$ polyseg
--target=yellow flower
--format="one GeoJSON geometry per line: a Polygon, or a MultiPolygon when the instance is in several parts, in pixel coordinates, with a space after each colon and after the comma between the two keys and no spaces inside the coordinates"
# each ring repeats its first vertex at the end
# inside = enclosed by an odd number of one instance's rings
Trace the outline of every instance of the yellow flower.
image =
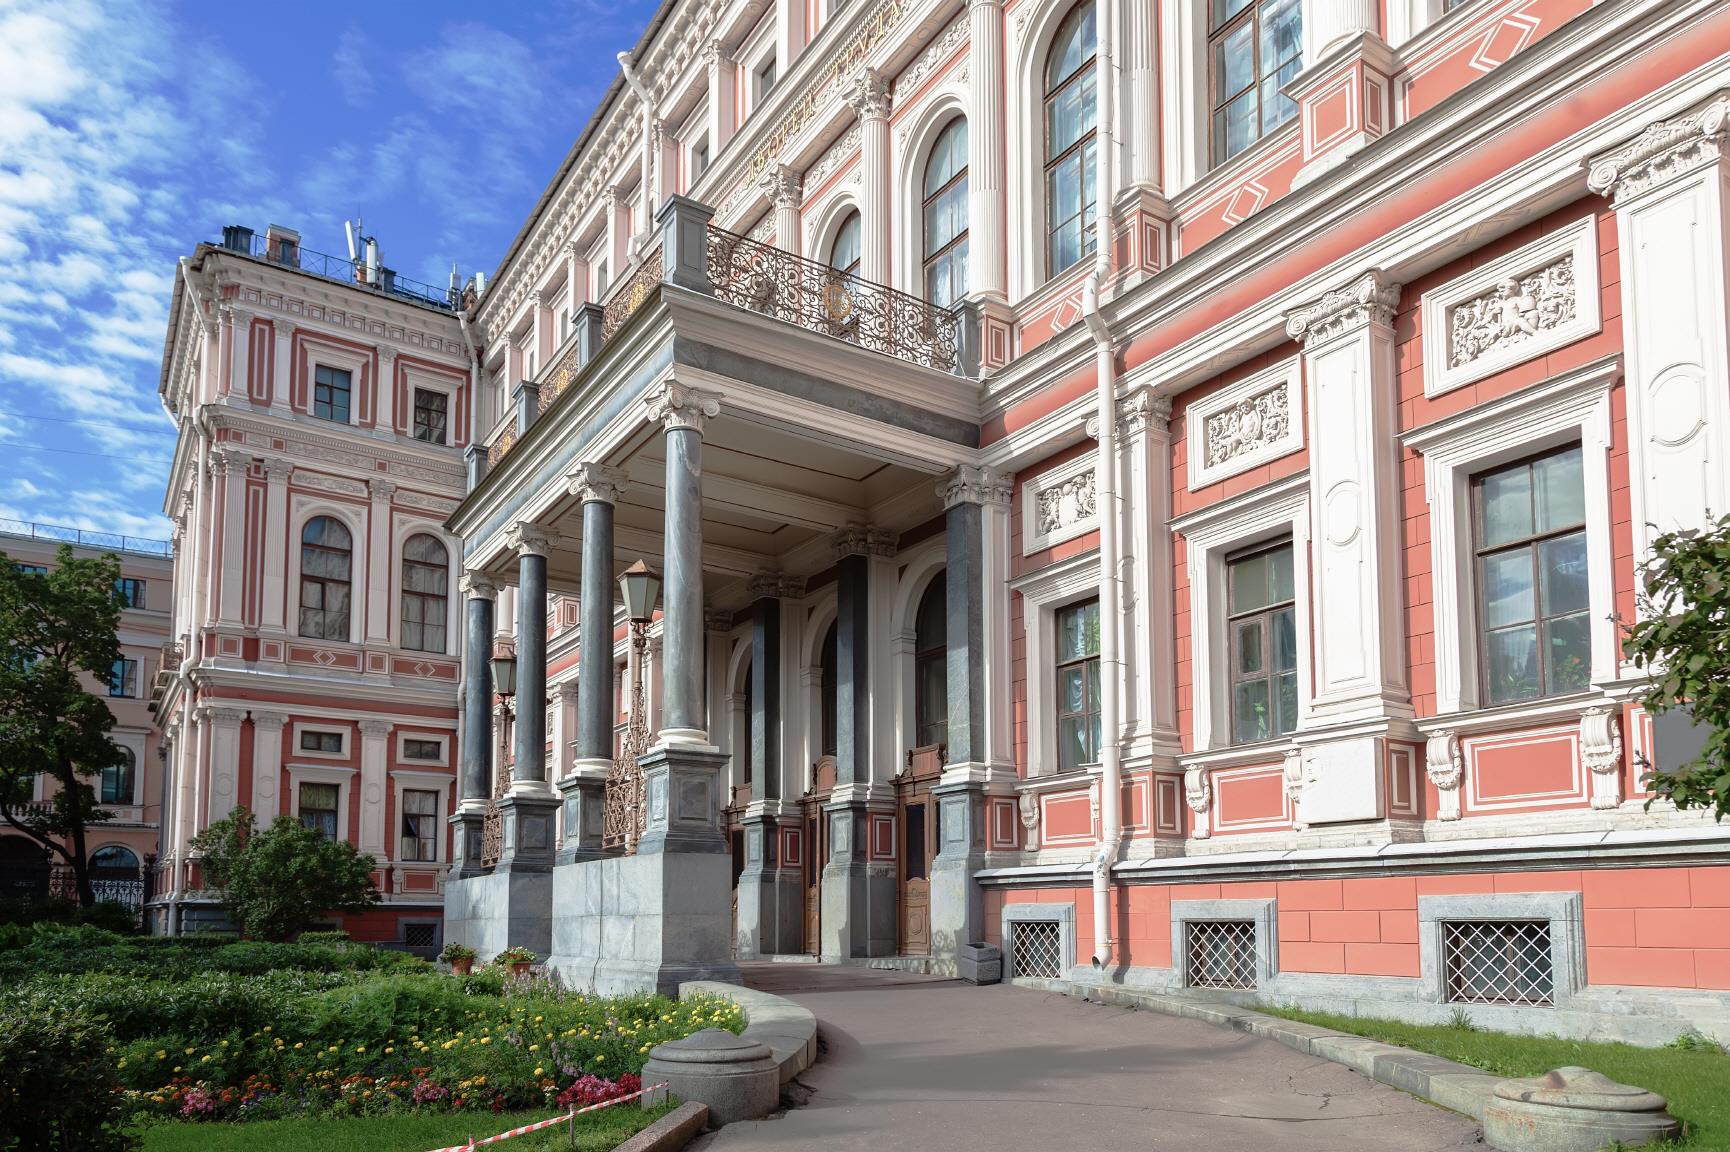
{"type": "Polygon", "coordinates": [[[541,1066],[537,1066],[533,1071],[532,1075],[538,1076],[542,1075],[543,1070],[541,1066]]]}
{"type": "Polygon", "coordinates": [[[303,1046],[303,1042],[296,1042],[293,1046],[295,1050],[300,1050],[303,1046]]]}
{"type": "Polygon", "coordinates": [[[538,1052],[539,1048],[538,1044],[534,1045],[530,1045],[527,1051],[534,1052],[538,1052]]]}
{"type": "Polygon", "coordinates": [[[124,1068],[127,1064],[127,1060],[123,1057],[118,1063],[118,1067],[124,1068]]]}
{"type": "Polygon", "coordinates": [[[157,1059],[162,1060],[166,1058],[166,1054],[165,1050],[158,1050],[155,1054],[157,1059]]]}
{"type": "Polygon", "coordinates": [[[175,1066],[172,1070],[173,1072],[178,1073],[181,1071],[181,1066],[175,1066]]]}
{"type": "Polygon", "coordinates": [[[208,1063],[210,1058],[207,1054],[200,1059],[200,1063],[208,1063]]]}
{"type": "Polygon", "coordinates": [[[595,1058],[597,1062],[604,1062],[605,1058],[605,1054],[598,1054],[595,1058]]]}
{"type": "Polygon", "coordinates": [[[385,1054],[394,1054],[394,1047],[387,1046],[384,1050],[385,1054]]]}
{"type": "Polygon", "coordinates": [[[183,1050],[186,1055],[192,1055],[195,1051],[195,1047],[188,1047],[183,1050]]]}
{"type": "Polygon", "coordinates": [[[272,1027],[267,1025],[261,1030],[268,1033],[272,1031],[272,1027]]]}
{"type": "Polygon", "coordinates": [[[356,1052],[360,1054],[364,1054],[366,1050],[364,1046],[357,1046],[356,1052]]]}
{"type": "Polygon", "coordinates": [[[491,1036],[483,1036],[479,1042],[484,1045],[490,1043],[491,1036]]]}

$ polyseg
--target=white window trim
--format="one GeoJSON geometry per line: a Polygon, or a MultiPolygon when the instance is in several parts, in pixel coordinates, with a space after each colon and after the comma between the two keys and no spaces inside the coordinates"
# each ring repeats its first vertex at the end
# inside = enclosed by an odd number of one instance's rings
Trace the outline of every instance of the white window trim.
{"type": "Polygon", "coordinates": [[[1189,987],[1187,926],[1195,922],[1250,921],[1255,925],[1256,989],[1267,991],[1279,972],[1278,957],[1277,901],[1270,899],[1216,899],[1212,900],[1172,900],[1170,908],[1172,971],[1179,987],[1189,987]]]}
{"type": "Polygon", "coordinates": [[[411,365],[405,365],[406,416],[404,437],[413,443],[430,447],[453,448],[459,437],[459,430],[456,423],[460,385],[446,378],[422,371],[411,365]],[[419,441],[414,438],[414,428],[417,390],[444,394],[447,402],[446,421],[446,438],[443,444],[427,441],[419,441]]]}
{"type": "MultiPolygon", "coordinates": [[[[1309,533],[1309,478],[1306,472],[1173,520],[1171,528],[1186,539],[1191,618],[1192,755],[1230,748],[1229,695],[1222,681],[1228,667],[1226,616],[1226,556],[1236,551],[1289,536],[1293,547],[1298,654],[1298,732],[1308,726],[1312,710],[1310,593],[1308,555],[1309,533]]],[[[1266,748],[1274,740],[1255,746],[1266,748]]]]}
{"type": "Polygon", "coordinates": [[[1057,649],[1055,618],[1060,609],[1098,595],[1098,551],[1090,551],[1011,582],[1010,588],[1021,594],[1027,666],[1026,691],[1026,715],[1028,727],[1027,778],[1061,776],[1084,781],[1087,777],[1086,766],[1066,772],[1059,772],[1056,739],[1056,713],[1057,697],[1055,656],[1057,649]]]}
{"type": "Polygon", "coordinates": [[[333,766],[290,763],[284,766],[290,775],[291,800],[290,813],[296,821],[300,820],[299,796],[301,783],[335,784],[339,788],[336,842],[350,842],[349,807],[349,795],[356,769],[333,766]]]}
{"type": "MultiPolygon", "coordinates": [[[[399,763],[448,767],[450,763],[450,749],[452,734],[423,731],[408,730],[398,727],[395,733],[397,743],[396,748],[396,758],[399,763]],[[424,759],[406,756],[406,742],[411,739],[418,741],[435,741],[441,746],[437,759],[424,759]]],[[[398,770],[406,772],[414,770],[405,768],[398,770]]]]}
{"type": "Polygon", "coordinates": [[[1609,356],[1536,386],[1407,433],[1402,442],[1423,457],[1430,521],[1434,624],[1436,711],[1442,715],[1480,708],[1470,488],[1471,477],[1488,469],[1578,439],[1583,449],[1593,683],[1612,680],[1618,675],[1609,488],[1610,391],[1621,370],[1620,355],[1609,356]]]}
{"type": "Polygon", "coordinates": [[[308,498],[297,493],[291,500],[290,519],[293,529],[289,539],[289,577],[285,610],[287,628],[291,639],[313,645],[336,643],[356,644],[363,632],[367,600],[366,582],[361,575],[365,570],[366,550],[369,540],[367,511],[359,506],[320,498],[308,498]],[[303,533],[311,519],[327,515],[337,519],[350,532],[351,542],[349,636],[341,639],[325,639],[300,635],[298,617],[301,595],[303,533]]]}
{"type": "Polygon", "coordinates": [[[387,851],[390,860],[410,866],[427,866],[447,863],[447,837],[442,833],[450,811],[450,790],[453,782],[451,774],[400,768],[391,771],[396,825],[388,834],[387,851]],[[438,797],[434,823],[439,830],[434,836],[435,856],[432,861],[414,861],[400,860],[404,795],[407,790],[434,791],[438,797]]]}
{"type": "Polygon", "coordinates": [[[745,101],[745,118],[749,117],[765,102],[763,97],[772,95],[785,79],[789,64],[779,58],[779,40],[775,13],[771,10],[767,17],[762,20],[755,32],[742,43],[734,56],[741,66],[736,74],[742,73],[745,101]],[[775,63],[776,77],[768,93],[758,93],[757,79],[763,65],[772,59],[775,63]]]}
{"type": "Polygon", "coordinates": [[[1294,356],[1259,373],[1188,405],[1184,412],[1189,487],[1192,491],[1220,481],[1299,450],[1304,446],[1304,425],[1301,357],[1294,356]],[[1266,440],[1218,465],[1207,465],[1206,429],[1208,419],[1254,396],[1281,386],[1285,389],[1288,413],[1287,433],[1276,440],[1266,440]]]}
{"type": "Polygon", "coordinates": [[[352,729],[345,725],[340,726],[316,721],[309,722],[295,721],[292,728],[290,755],[297,757],[309,757],[326,760],[348,760],[352,752],[352,729]],[[301,747],[302,732],[335,733],[341,735],[342,747],[340,752],[334,753],[306,750],[301,747]]]}
{"type": "MultiPolygon", "coordinates": [[[[116,745],[131,753],[134,758],[133,767],[133,793],[128,800],[111,804],[115,808],[133,808],[143,806],[142,793],[144,786],[144,776],[146,736],[142,733],[117,730],[111,733],[111,738],[116,745]]],[[[100,801],[101,781],[99,773],[96,784],[96,793],[100,801]]]]}
{"type": "Polygon", "coordinates": [[[1551,1012],[1568,1006],[1586,986],[1587,976],[1582,894],[1578,891],[1555,892],[1440,895],[1421,895],[1418,899],[1420,962],[1419,994],[1425,999],[1438,1003],[1448,1003],[1443,953],[1443,922],[1450,921],[1547,920],[1550,927],[1553,1003],[1552,1007],[1463,1004],[1468,1012],[1484,1009],[1496,1012],[1551,1012]]]}
{"type": "MultiPolygon", "coordinates": [[[[342,425],[337,421],[315,416],[316,376],[318,367],[327,367],[348,372],[350,376],[349,419],[345,426],[354,427],[359,424],[363,386],[363,369],[369,366],[369,359],[362,354],[314,340],[307,343],[308,363],[306,382],[306,416],[323,424],[342,425]]],[[[377,390],[378,382],[368,375],[370,386],[377,390]]],[[[376,418],[378,404],[367,405],[376,418]]]]}
{"type": "Polygon", "coordinates": [[[390,617],[387,628],[393,645],[407,657],[418,656],[441,657],[455,657],[461,624],[460,607],[461,596],[455,559],[462,555],[462,541],[452,539],[437,521],[409,518],[398,520],[393,529],[389,601],[390,617]],[[445,644],[441,650],[409,649],[403,645],[402,624],[403,572],[404,556],[407,540],[418,535],[431,535],[444,546],[447,556],[445,644]]]}
{"type": "Polygon", "coordinates": [[[1047,533],[1041,534],[1038,529],[1038,500],[1042,494],[1075,478],[1097,470],[1097,453],[1087,453],[1047,471],[1033,476],[1022,483],[1022,555],[1027,556],[1099,529],[1097,503],[1093,514],[1080,517],[1047,533]]]}
{"type": "Polygon", "coordinates": [[[1423,362],[1426,397],[1436,397],[1535,358],[1570,343],[1597,333],[1601,329],[1598,273],[1597,216],[1589,215],[1489,264],[1475,269],[1422,295],[1423,362]],[[1575,318],[1510,346],[1492,350],[1459,368],[1451,365],[1450,315],[1457,306],[1494,288],[1502,280],[1526,275],[1570,253],[1574,260],[1575,318]]]}
{"type": "MultiPolygon", "coordinates": [[[[946,82],[921,98],[911,128],[904,134],[905,148],[897,163],[899,174],[898,196],[894,197],[897,221],[892,229],[896,261],[900,272],[896,288],[920,299],[925,299],[924,269],[925,265],[923,218],[925,170],[938,137],[956,119],[966,122],[969,133],[973,126],[968,113],[968,93],[965,84],[946,82]]],[[[969,215],[968,226],[969,247],[971,251],[971,219],[969,215]]],[[[974,175],[968,167],[969,189],[974,175]]]]}
{"type": "Polygon", "coordinates": [[[1012,982],[1022,975],[1013,970],[1013,955],[1010,945],[1014,925],[1018,923],[1041,922],[1055,922],[1059,929],[1059,968],[1066,975],[1076,966],[1075,904],[1071,903],[1011,903],[1005,902],[1000,913],[1000,938],[1002,945],[1002,978],[1012,982]]]}

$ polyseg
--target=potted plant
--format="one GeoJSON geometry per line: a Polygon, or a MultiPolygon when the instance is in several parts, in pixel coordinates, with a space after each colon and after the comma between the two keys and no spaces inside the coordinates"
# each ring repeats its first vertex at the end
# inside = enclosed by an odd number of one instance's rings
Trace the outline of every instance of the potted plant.
{"type": "Polygon", "coordinates": [[[476,955],[473,949],[459,943],[452,942],[446,944],[440,954],[440,959],[449,964],[453,974],[460,976],[470,974],[476,955]]]}
{"type": "Polygon", "coordinates": [[[508,966],[513,975],[526,975],[535,959],[535,954],[527,948],[513,944],[497,954],[494,959],[495,964],[508,966]]]}

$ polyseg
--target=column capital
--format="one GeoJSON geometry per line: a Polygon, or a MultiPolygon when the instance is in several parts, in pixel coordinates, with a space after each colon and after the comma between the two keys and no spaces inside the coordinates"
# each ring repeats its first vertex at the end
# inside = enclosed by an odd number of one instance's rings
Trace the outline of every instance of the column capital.
{"type": "Polygon", "coordinates": [[[688,386],[675,381],[667,381],[660,390],[645,401],[650,421],[663,424],[667,429],[686,428],[701,433],[707,420],[716,417],[721,409],[717,393],[688,386]]]}
{"type": "Polygon", "coordinates": [[[888,120],[891,108],[891,84],[876,68],[864,67],[849,82],[843,98],[861,121],[873,119],[888,120]]]}
{"type": "Polygon", "coordinates": [[[479,572],[465,571],[459,580],[459,589],[468,599],[495,601],[497,594],[497,586],[489,577],[479,572]]]}
{"type": "Polygon", "coordinates": [[[550,697],[555,701],[563,703],[577,701],[579,693],[579,687],[575,678],[556,683],[549,688],[550,697]]]}
{"type": "Polygon", "coordinates": [[[1372,269],[1347,285],[1327,292],[1318,300],[1287,314],[1286,330],[1289,337],[1309,345],[1319,345],[1370,324],[1391,325],[1401,296],[1401,286],[1387,281],[1380,269],[1372,269]]]}
{"type": "Polygon", "coordinates": [[[201,703],[195,708],[194,717],[201,722],[219,725],[232,725],[237,727],[245,718],[247,714],[244,709],[219,706],[207,703],[201,703]]]}
{"type": "Polygon", "coordinates": [[[1720,92],[1699,108],[1683,116],[1650,124],[1637,138],[1615,150],[1589,159],[1588,190],[1620,202],[1730,155],[1730,92],[1720,92]]]}
{"type": "Polygon", "coordinates": [[[1004,0],[968,0],[968,6],[970,10],[974,9],[987,8],[997,9],[1001,10],[1004,6],[1004,0]]]}
{"type": "Polygon", "coordinates": [[[893,557],[896,551],[897,538],[895,534],[887,530],[867,525],[848,525],[835,534],[832,540],[836,560],[850,556],[893,557]]]}
{"type": "Polygon", "coordinates": [[[381,361],[387,366],[395,360],[398,354],[398,349],[389,345],[383,344],[376,346],[375,351],[381,361]]]}
{"type": "Polygon", "coordinates": [[[944,501],[945,510],[960,504],[969,503],[1007,507],[1010,501],[1012,485],[996,470],[985,466],[963,465],[950,474],[937,488],[944,501]]]}
{"type": "Polygon", "coordinates": [[[293,320],[286,318],[272,318],[274,334],[279,338],[292,338],[299,330],[299,326],[293,320]]]}
{"type": "Polygon", "coordinates": [[[544,297],[542,292],[537,289],[529,292],[526,297],[528,304],[532,307],[537,309],[545,307],[544,297]]]}
{"type": "Polygon", "coordinates": [[[268,482],[286,481],[291,477],[294,470],[294,464],[285,458],[275,457],[267,457],[262,459],[262,466],[268,482]]]}
{"type": "Polygon", "coordinates": [[[774,208],[799,208],[802,197],[802,173],[784,164],[768,166],[759,179],[759,187],[774,208]]]}
{"type": "Polygon", "coordinates": [[[729,48],[719,37],[707,41],[702,48],[702,52],[705,63],[711,69],[719,67],[724,64],[730,64],[734,62],[735,58],[733,49],[729,48]]]}
{"type": "Polygon", "coordinates": [[[725,633],[731,631],[733,624],[733,613],[727,610],[717,609],[708,609],[705,613],[705,631],[712,633],[725,633]]]}
{"type": "Polygon", "coordinates": [[[626,477],[622,470],[595,463],[578,464],[567,474],[568,492],[584,503],[595,502],[615,505],[626,485],[626,477]]]}
{"type": "Polygon", "coordinates": [[[630,208],[630,198],[626,187],[621,184],[609,185],[606,191],[607,202],[615,209],[630,208]]]}
{"type": "Polygon", "coordinates": [[[580,246],[576,237],[572,236],[564,241],[559,247],[559,255],[567,259],[586,260],[584,249],[580,246]]]}
{"type": "Polygon", "coordinates": [[[377,719],[363,719],[358,722],[357,727],[364,738],[379,739],[389,735],[394,725],[392,721],[377,719]]]}
{"type": "Polygon", "coordinates": [[[252,458],[251,454],[239,446],[217,445],[211,449],[209,466],[215,474],[221,475],[231,470],[243,474],[249,465],[252,458]]]}
{"type": "Polygon", "coordinates": [[[252,711],[251,716],[255,729],[273,730],[279,732],[286,724],[288,717],[284,713],[256,710],[252,711]]]}
{"type": "Polygon", "coordinates": [[[752,600],[797,598],[805,595],[805,578],[777,572],[764,572],[752,576],[748,583],[749,593],[752,600]]]}
{"type": "Polygon", "coordinates": [[[369,492],[372,499],[379,501],[389,501],[397,491],[398,487],[395,483],[389,480],[380,478],[373,478],[368,481],[369,492]]]}
{"type": "Polygon", "coordinates": [[[1119,406],[1120,427],[1124,433],[1133,435],[1157,427],[1163,431],[1169,423],[1172,411],[1172,402],[1169,396],[1155,395],[1150,388],[1142,388],[1131,394],[1119,406]]]}
{"type": "Polygon", "coordinates": [[[509,529],[506,536],[507,545],[521,556],[536,555],[546,557],[550,551],[554,537],[542,527],[530,522],[518,522],[509,529]]]}

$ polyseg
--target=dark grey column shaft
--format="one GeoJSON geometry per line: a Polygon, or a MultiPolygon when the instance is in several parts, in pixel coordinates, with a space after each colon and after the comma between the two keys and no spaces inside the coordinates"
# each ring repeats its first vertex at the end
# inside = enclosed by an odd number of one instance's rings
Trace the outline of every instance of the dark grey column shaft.
{"type": "Polygon", "coordinates": [[[956,502],[946,512],[947,688],[949,714],[947,732],[948,762],[952,764],[974,763],[984,755],[983,663],[984,647],[982,577],[982,507],[975,502],[956,502]]]}
{"type": "Polygon", "coordinates": [[[576,760],[608,760],[612,758],[614,687],[613,639],[615,610],[614,557],[614,505],[606,500],[590,499],[583,504],[583,540],[576,760]]]}
{"type": "Polygon", "coordinates": [[[704,660],[701,507],[701,462],[702,434],[697,428],[670,422],[665,433],[666,459],[665,492],[665,566],[663,592],[663,729],[706,732],[704,689],[704,660]]]}
{"type": "Polygon", "coordinates": [[[842,556],[837,565],[836,706],[836,784],[863,782],[868,774],[870,712],[869,703],[869,559],[861,555],[842,556]]]}
{"type": "Polygon", "coordinates": [[[490,596],[469,596],[466,605],[466,623],[464,681],[464,739],[462,753],[461,800],[485,800],[490,794],[491,751],[493,744],[492,708],[493,698],[490,669],[495,613],[495,599],[490,596]]]}
{"type": "Polygon", "coordinates": [[[762,787],[757,799],[780,799],[781,652],[780,601],[766,596],[755,601],[752,607],[753,630],[752,681],[751,748],[750,753],[762,787]]]}
{"type": "Polygon", "coordinates": [[[512,777],[513,785],[526,781],[545,781],[546,649],[547,600],[546,595],[546,556],[524,551],[519,556],[519,579],[517,601],[517,684],[514,743],[515,761],[512,777]]]}

